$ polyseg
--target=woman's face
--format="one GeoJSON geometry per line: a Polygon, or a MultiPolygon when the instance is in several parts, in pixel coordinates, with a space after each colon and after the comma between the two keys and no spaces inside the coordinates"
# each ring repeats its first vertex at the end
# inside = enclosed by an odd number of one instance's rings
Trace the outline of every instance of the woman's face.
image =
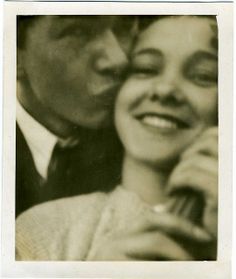
{"type": "Polygon", "coordinates": [[[183,150],[206,128],[217,124],[217,78],[218,74],[217,61],[217,29],[215,21],[208,18],[189,16],[178,16],[164,18],[153,23],[141,33],[132,54],[130,75],[122,87],[117,100],[115,118],[117,130],[127,153],[134,158],[157,166],[161,163],[160,167],[168,168],[172,166],[183,150]]]}

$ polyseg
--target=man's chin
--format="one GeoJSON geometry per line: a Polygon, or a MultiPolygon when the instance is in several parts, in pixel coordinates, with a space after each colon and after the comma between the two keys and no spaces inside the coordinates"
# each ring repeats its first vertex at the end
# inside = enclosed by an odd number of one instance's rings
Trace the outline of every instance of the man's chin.
{"type": "Polygon", "coordinates": [[[105,117],[97,118],[90,121],[88,121],[84,123],[80,123],[77,125],[84,127],[86,129],[97,130],[110,128],[114,127],[114,122],[113,117],[109,115],[109,116],[106,115],[105,117]]]}

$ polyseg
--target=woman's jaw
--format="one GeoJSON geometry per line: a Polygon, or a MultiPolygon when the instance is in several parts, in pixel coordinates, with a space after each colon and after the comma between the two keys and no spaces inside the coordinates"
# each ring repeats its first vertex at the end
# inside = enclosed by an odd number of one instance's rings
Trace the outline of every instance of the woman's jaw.
{"type": "Polygon", "coordinates": [[[142,100],[144,102],[126,113],[117,113],[116,127],[127,154],[138,161],[142,162],[150,167],[166,172],[170,171],[179,159],[181,154],[207,127],[198,122],[193,113],[189,113],[187,109],[178,110],[174,109],[170,110],[155,104],[147,105],[148,100],[142,100]]]}

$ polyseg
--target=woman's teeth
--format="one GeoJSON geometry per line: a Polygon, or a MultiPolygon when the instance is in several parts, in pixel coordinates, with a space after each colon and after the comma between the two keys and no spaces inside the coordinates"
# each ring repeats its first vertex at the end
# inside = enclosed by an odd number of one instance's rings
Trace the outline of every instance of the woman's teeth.
{"type": "Polygon", "coordinates": [[[160,117],[156,115],[147,115],[143,117],[141,121],[145,124],[147,124],[147,125],[159,128],[168,129],[176,129],[178,128],[178,124],[174,121],[160,117]]]}

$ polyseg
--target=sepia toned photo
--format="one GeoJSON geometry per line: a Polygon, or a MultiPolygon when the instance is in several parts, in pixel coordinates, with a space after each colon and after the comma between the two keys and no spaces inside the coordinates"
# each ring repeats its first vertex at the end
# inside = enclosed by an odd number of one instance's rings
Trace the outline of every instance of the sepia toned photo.
{"type": "Polygon", "coordinates": [[[218,97],[217,82],[218,72],[217,45],[217,16],[148,16],[19,16],[17,20],[17,76],[19,84],[17,95],[17,136],[16,214],[17,218],[16,233],[16,255],[18,260],[216,260],[217,237],[218,139],[217,101],[218,97]],[[122,147],[118,148],[120,140],[122,147]]]}
{"type": "MultiPolygon", "coordinates": [[[[219,47],[224,44],[220,36],[222,21],[218,11],[203,12],[166,11],[151,13],[109,13],[109,9],[102,13],[48,13],[19,12],[15,14],[15,112],[12,117],[15,149],[12,155],[14,162],[13,174],[11,218],[13,222],[11,260],[20,269],[23,262],[27,264],[19,273],[27,276],[37,274],[25,267],[35,263],[58,264],[61,269],[66,264],[95,263],[97,267],[109,261],[110,267],[125,263],[134,263],[158,265],[167,261],[171,264],[183,264],[186,268],[185,275],[171,273],[170,267],[162,278],[186,278],[192,264],[202,264],[207,275],[207,266],[215,266],[223,258],[222,221],[225,217],[225,238],[229,229],[230,215],[224,215],[225,199],[231,189],[222,190],[222,165],[219,161],[223,143],[227,142],[219,124],[224,118],[220,103],[222,99],[220,78],[221,68],[219,47]]],[[[40,275],[60,277],[59,270],[48,273],[46,268],[40,275]]],[[[227,151],[220,157],[223,163],[228,157],[227,151]]],[[[205,278],[227,278],[218,276],[205,278]]],[[[199,268],[195,265],[195,275],[199,268]]]]}

